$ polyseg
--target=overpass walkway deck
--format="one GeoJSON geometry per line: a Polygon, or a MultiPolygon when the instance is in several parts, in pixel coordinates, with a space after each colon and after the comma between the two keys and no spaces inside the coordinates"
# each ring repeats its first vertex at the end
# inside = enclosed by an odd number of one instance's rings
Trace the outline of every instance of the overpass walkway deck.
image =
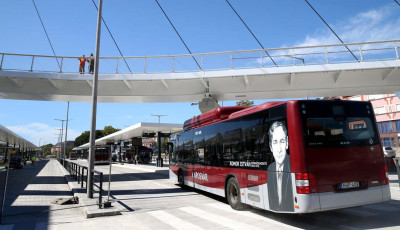
{"type": "MultiPolygon", "coordinates": [[[[400,90],[400,63],[398,46],[399,40],[384,41],[281,48],[181,55],[126,57],[100,57],[100,68],[98,98],[98,102],[167,102],[200,101],[207,94],[219,101],[230,100],[308,97],[333,96],[368,94],[393,93],[400,90]],[[124,61],[133,72],[128,72],[124,61]],[[200,63],[199,69],[193,59],[200,63]]],[[[93,74],[79,74],[77,57],[0,53],[0,98],[13,99],[63,101],[91,101],[93,74]],[[61,64],[57,65],[56,58],[61,64]]]]}

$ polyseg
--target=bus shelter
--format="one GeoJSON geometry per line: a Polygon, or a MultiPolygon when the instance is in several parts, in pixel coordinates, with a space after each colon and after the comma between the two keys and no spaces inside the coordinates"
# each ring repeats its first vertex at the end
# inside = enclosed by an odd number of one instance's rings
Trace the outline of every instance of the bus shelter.
{"type": "Polygon", "coordinates": [[[12,148],[14,149],[18,149],[18,151],[22,151],[22,154],[27,154],[33,152],[37,149],[37,146],[30,142],[26,140],[22,137],[8,129],[2,125],[0,123],[0,153],[4,153],[4,157],[7,158],[8,154],[8,149],[12,148]]]}
{"type": "MultiPolygon", "coordinates": [[[[95,140],[95,146],[101,146],[111,145],[113,146],[118,145],[121,150],[124,145],[124,142],[130,141],[134,144],[139,139],[143,137],[157,137],[158,151],[157,166],[162,167],[163,165],[163,161],[161,157],[161,137],[168,137],[171,133],[175,133],[183,130],[183,124],[169,123],[155,123],[141,122],[101,138],[95,140]]],[[[87,149],[91,146],[87,143],[74,149],[74,150],[87,149]]]]}

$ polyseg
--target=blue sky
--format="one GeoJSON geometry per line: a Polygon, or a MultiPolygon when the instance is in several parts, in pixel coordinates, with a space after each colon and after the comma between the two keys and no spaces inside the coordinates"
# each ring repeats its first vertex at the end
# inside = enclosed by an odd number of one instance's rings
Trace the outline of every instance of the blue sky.
{"type": "MultiPolygon", "coordinates": [[[[158,0],[193,53],[244,50],[260,48],[224,0],[158,0]]],[[[266,49],[291,46],[327,44],[335,44],[340,43],[304,1],[286,0],[275,1],[267,0],[229,0],[266,49]]],[[[187,54],[186,50],[162,13],[154,0],[103,0],[103,16],[111,30],[120,48],[125,56],[180,54],[187,54]]],[[[356,42],[400,39],[400,7],[392,0],[347,0],[325,1],[310,0],[311,3],[345,42],[356,42]]],[[[64,56],[77,56],[94,53],[95,43],[97,13],[91,0],[35,0],[57,55],[64,56]]],[[[35,144],[56,143],[61,122],[53,119],[66,119],[67,102],[24,101],[0,99],[0,123],[35,144]]],[[[31,0],[18,0],[16,1],[0,1],[0,52],[53,55],[31,0]]],[[[158,118],[150,114],[164,114],[169,116],[160,118],[162,122],[179,123],[200,113],[197,106],[192,106],[188,103],[114,103],[98,103],[97,129],[101,129],[108,124],[121,129],[139,122],[157,122],[158,118]]],[[[69,139],[73,140],[82,132],[90,129],[91,103],[70,102],[69,139]]],[[[103,25],[100,56],[119,56],[118,51],[103,25]]],[[[229,101],[223,105],[234,105],[235,101],[229,101]]],[[[267,100],[260,100],[255,103],[259,104],[267,100]]]]}

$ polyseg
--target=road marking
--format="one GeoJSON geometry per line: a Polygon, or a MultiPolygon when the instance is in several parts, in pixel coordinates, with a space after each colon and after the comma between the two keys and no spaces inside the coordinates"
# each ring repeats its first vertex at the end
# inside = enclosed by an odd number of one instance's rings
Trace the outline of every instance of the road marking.
{"type": "MultiPolygon", "coordinates": [[[[172,187],[173,186],[168,186],[160,183],[147,181],[149,183],[158,185],[162,187],[171,188],[177,188],[176,186],[172,187]]],[[[142,179],[137,177],[131,176],[126,176],[126,177],[137,180],[144,180],[142,179]]]]}
{"type": "Polygon", "coordinates": [[[211,203],[209,204],[205,204],[208,206],[225,211],[234,213],[240,215],[252,218],[263,221],[268,222],[275,225],[279,225],[287,228],[296,229],[302,229],[300,228],[294,227],[290,225],[285,224],[278,221],[273,220],[266,217],[261,216],[248,211],[237,211],[233,209],[229,206],[221,203],[211,203]]]}
{"type": "Polygon", "coordinates": [[[204,229],[191,223],[187,221],[183,220],[168,213],[164,211],[161,210],[157,211],[152,211],[147,213],[158,219],[164,223],[169,225],[177,229],[186,230],[191,229],[195,230],[199,230],[204,229]]]}
{"type": "Polygon", "coordinates": [[[223,226],[228,228],[241,230],[246,229],[246,230],[251,229],[259,229],[258,227],[252,226],[248,224],[237,221],[236,220],[220,216],[221,215],[212,214],[208,212],[203,211],[197,208],[191,207],[183,207],[178,209],[193,215],[194,215],[201,218],[206,220],[223,226]]]}
{"type": "Polygon", "coordinates": [[[154,182],[151,183],[154,184],[164,187],[169,188],[178,188],[176,187],[178,186],[174,186],[172,187],[173,186],[168,186],[160,183],[154,182]]]}

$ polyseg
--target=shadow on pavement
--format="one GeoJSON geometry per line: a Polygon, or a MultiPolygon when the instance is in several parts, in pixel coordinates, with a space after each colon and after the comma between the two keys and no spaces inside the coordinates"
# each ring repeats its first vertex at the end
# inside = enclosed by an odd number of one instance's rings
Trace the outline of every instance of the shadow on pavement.
{"type": "Polygon", "coordinates": [[[114,195],[118,196],[119,195],[127,195],[146,194],[166,194],[177,193],[181,193],[190,192],[188,191],[183,190],[180,188],[168,188],[166,189],[141,189],[123,190],[111,190],[111,194],[114,195]]]}
{"type": "MultiPolygon", "coordinates": [[[[54,206],[52,207],[50,201],[59,197],[67,197],[72,196],[72,193],[70,192],[64,177],[60,175],[60,170],[57,163],[46,160],[36,161],[35,166],[27,165],[21,169],[11,169],[9,172],[4,210],[2,220],[2,224],[14,224],[14,229],[35,229],[36,223],[41,221],[41,229],[47,229],[50,215],[50,211],[54,211],[54,206]]],[[[0,180],[1,186],[0,196],[2,199],[6,172],[1,170],[0,175],[0,180]]],[[[65,208],[72,207],[70,206],[66,206],[65,208]]]]}

